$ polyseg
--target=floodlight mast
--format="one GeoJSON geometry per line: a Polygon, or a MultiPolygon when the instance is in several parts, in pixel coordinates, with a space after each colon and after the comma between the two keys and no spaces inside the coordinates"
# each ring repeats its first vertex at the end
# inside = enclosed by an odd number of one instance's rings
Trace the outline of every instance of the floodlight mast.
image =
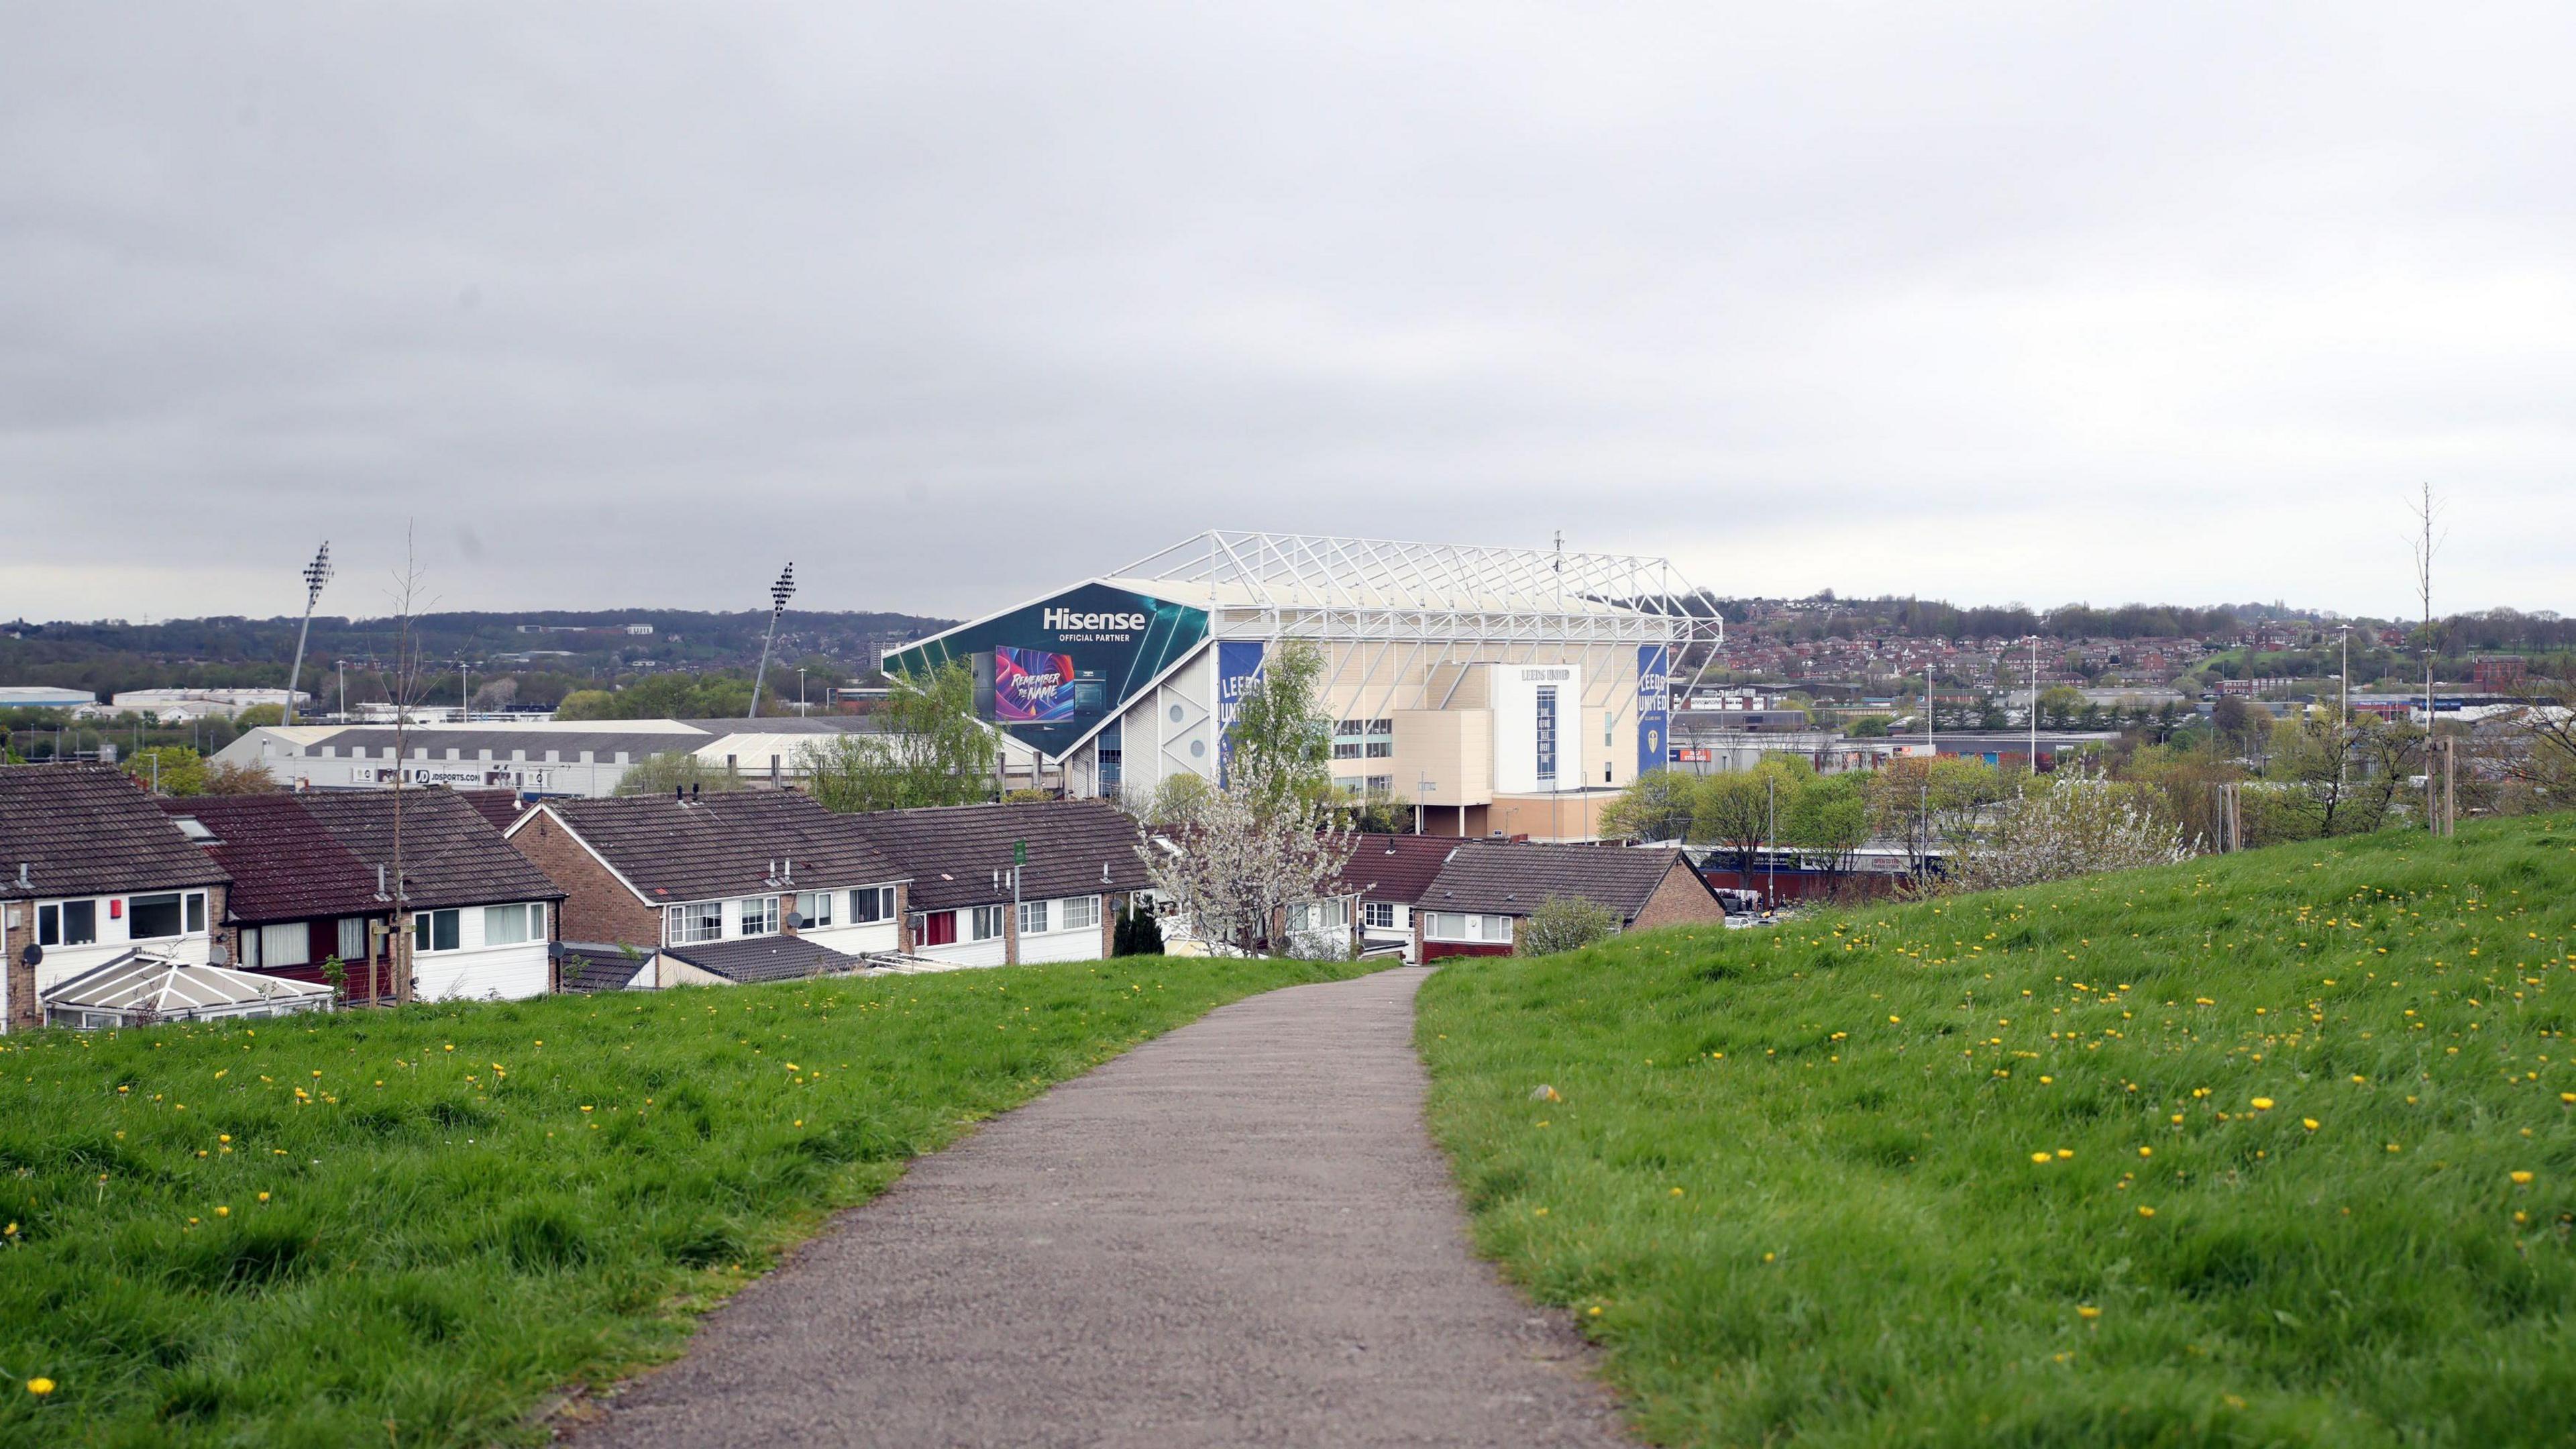
{"type": "Polygon", "coordinates": [[[324,588],[334,574],[329,555],[329,541],[324,540],[312,561],[303,572],[307,588],[307,602],[304,609],[281,717],[281,725],[294,724],[296,694],[300,680],[300,670],[313,611],[324,588]]]}
{"type": "Polygon", "coordinates": [[[761,692],[765,681],[765,671],[779,620],[788,601],[796,593],[791,560],[770,589],[773,605],[759,665],[756,672],[754,692],[746,718],[758,718],[761,692]]]}

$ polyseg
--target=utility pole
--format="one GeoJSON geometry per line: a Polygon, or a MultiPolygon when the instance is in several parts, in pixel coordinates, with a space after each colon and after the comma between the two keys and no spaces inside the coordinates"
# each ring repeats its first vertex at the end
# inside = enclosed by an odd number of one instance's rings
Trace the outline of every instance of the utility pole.
{"type": "Polygon", "coordinates": [[[2349,699],[2349,640],[2351,626],[2347,623],[2339,626],[2341,638],[2341,677],[2337,728],[2338,752],[2338,783],[2344,782],[2348,757],[2349,699]]]}
{"type": "Polygon", "coordinates": [[[2038,770],[2037,737],[2037,681],[2038,636],[2034,635],[2029,638],[2029,707],[2027,713],[2029,741],[2028,769],[2034,780],[2038,770]]]}
{"type": "Polygon", "coordinates": [[[2428,825],[2436,835],[2439,831],[2431,751],[2435,725],[2434,672],[2436,647],[2431,625],[2431,594],[2432,562],[2439,545],[2433,531],[2439,507],[2428,482],[2424,482],[2416,509],[2421,533],[2413,548],[2421,615],[2421,640],[2423,648],[2425,720],[2425,803],[2428,825]]]}
{"type": "Polygon", "coordinates": [[[757,718],[767,663],[780,617],[788,600],[794,595],[793,563],[789,561],[769,590],[773,605],[756,675],[754,692],[746,718],[757,718]]]}
{"type": "Polygon", "coordinates": [[[304,609],[281,717],[281,725],[293,725],[295,716],[295,700],[311,617],[319,595],[334,573],[329,558],[329,542],[325,539],[313,560],[302,573],[307,586],[307,602],[304,609]]]}

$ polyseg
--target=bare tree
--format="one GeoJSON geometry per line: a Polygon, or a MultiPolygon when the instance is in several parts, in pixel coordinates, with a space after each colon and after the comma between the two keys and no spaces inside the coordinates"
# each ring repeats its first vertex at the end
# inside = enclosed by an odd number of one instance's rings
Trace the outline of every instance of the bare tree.
{"type": "MultiPolygon", "coordinates": [[[[394,574],[389,594],[396,625],[390,674],[386,681],[387,696],[396,709],[393,777],[391,891],[394,899],[390,951],[397,1005],[412,1001],[413,929],[405,871],[403,835],[405,778],[410,720],[427,687],[416,618],[436,600],[423,597],[424,574],[417,565],[412,526],[407,523],[404,566],[394,574]]],[[[368,967],[371,1005],[380,997],[373,956],[368,967]]]]}
{"type": "MultiPolygon", "coordinates": [[[[2431,609],[2433,560],[2447,532],[2437,539],[2436,526],[2442,504],[2427,481],[2422,486],[2419,500],[2410,506],[2418,522],[2417,536],[2411,545],[2421,616],[2419,640],[2423,654],[2424,680],[2425,728],[2429,736],[2435,723],[2434,670],[2438,650],[2431,609]]],[[[2435,779],[2429,767],[2425,774],[2425,815],[2430,827],[2438,832],[2437,814],[2434,808],[2435,779]]]]}
{"type": "Polygon", "coordinates": [[[2027,885],[2103,871],[2130,869],[2183,861],[2195,853],[2180,827],[2155,808],[2155,796],[2142,789],[2114,782],[2080,763],[2058,772],[2043,786],[2033,787],[2002,809],[1991,832],[1962,841],[1950,881],[1958,889],[1977,890],[2027,885]]]}

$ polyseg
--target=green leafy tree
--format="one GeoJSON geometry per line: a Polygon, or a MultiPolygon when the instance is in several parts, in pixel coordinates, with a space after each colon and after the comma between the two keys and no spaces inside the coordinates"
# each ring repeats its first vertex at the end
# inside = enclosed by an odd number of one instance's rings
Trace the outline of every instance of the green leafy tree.
{"type": "Polygon", "coordinates": [[[207,793],[207,771],[205,759],[194,750],[183,746],[153,746],[131,753],[123,762],[124,771],[138,782],[166,796],[186,797],[207,793]]]}
{"type": "Polygon", "coordinates": [[[1690,836],[1698,804],[1699,778],[1665,769],[1654,769],[1637,776],[1603,812],[1603,831],[1610,836],[1646,841],[1684,840],[1690,836]]]}
{"type": "Polygon", "coordinates": [[[1885,738],[1889,733],[1891,717],[1881,714],[1861,715],[1850,721],[1845,732],[1852,738],[1885,738]]]}
{"type": "Polygon", "coordinates": [[[1606,907],[1580,897],[1549,895],[1515,930],[1514,953],[1521,956],[1540,956],[1575,950],[1608,938],[1618,930],[1618,916],[1606,907]]]}
{"type": "Polygon", "coordinates": [[[1131,898],[1129,905],[1118,914],[1113,931],[1113,954],[1117,956],[1164,955],[1164,943],[1159,920],[1153,910],[1131,898]]]}
{"type": "Polygon", "coordinates": [[[615,697],[610,691],[602,689],[582,689],[569,692],[559,702],[555,712],[557,720],[572,721],[599,720],[613,718],[616,705],[615,697]]]}
{"type": "Polygon", "coordinates": [[[892,694],[872,718],[878,732],[836,734],[809,745],[800,754],[800,764],[813,797],[828,809],[845,812],[961,805],[990,800],[997,745],[993,732],[975,717],[973,676],[964,661],[951,661],[925,673],[894,676],[892,694]]]}
{"type": "Polygon", "coordinates": [[[1849,870],[1856,854],[1869,840],[1868,806],[1864,791],[1865,777],[1855,772],[1830,776],[1813,776],[1800,782],[1794,792],[1781,801],[1780,839],[1828,869],[1849,870]]]}
{"type": "Polygon", "coordinates": [[[263,704],[248,707],[240,711],[233,719],[234,726],[241,730],[264,726],[278,726],[283,720],[283,706],[263,704]]]}
{"type": "Polygon", "coordinates": [[[1322,652],[1309,641],[1290,639],[1273,648],[1260,674],[1241,696],[1235,720],[1227,732],[1229,784],[1240,782],[1264,815],[1296,803],[1316,804],[1330,797],[1331,722],[1320,707],[1319,692],[1323,670],[1322,652]]]}
{"type": "Polygon", "coordinates": [[[715,765],[683,750],[649,755],[631,765],[617,783],[618,795],[650,795],[692,790],[721,792],[745,789],[747,784],[733,764],[715,765]]]}

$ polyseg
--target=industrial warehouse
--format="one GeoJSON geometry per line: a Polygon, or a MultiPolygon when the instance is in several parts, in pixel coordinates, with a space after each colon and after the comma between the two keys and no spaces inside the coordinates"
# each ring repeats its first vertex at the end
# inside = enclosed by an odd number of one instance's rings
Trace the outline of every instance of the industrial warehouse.
{"type": "Polygon", "coordinates": [[[1212,531],[1097,577],[918,641],[885,659],[889,673],[969,661],[976,675],[978,715],[1037,755],[1044,783],[1078,798],[1149,794],[1176,774],[1222,779],[1233,705],[1283,641],[1309,640],[1323,657],[1321,702],[1333,718],[1332,775],[1346,792],[1412,800],[1426,834],[1596,838],[1598,811],[1631,779],[1666,762],[1670,674],[1721,641],[1722,624],[1665,558],[1212,531]]]}

